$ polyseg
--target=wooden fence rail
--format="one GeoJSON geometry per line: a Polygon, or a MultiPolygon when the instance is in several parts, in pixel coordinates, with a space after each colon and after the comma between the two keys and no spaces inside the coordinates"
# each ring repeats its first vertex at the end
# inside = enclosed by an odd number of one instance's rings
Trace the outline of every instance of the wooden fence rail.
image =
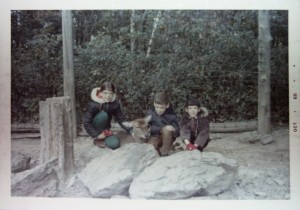
{"type": "MultiPolygon", "coordinates": [[[[253,120],[253,121],[234,122],[214,123],[210,123],[210,132],[213,133],[224,133],[237,132],[241,132],[252,131],[257,130],[257,121],[253,120]]],[[[13,136],[22,136],[22,133],[28,137],[33,136],[37,136],[33,134],[35,133],[39,133],[40,131],[39,124],[12,124],[11,131],[11,133],[15,135],[13,136]],[[20,133],[20,135],[15,134],[20,133]]],[[[121,129],[119,125],[115,123],[112,123],[112,130],[117,130],[121,129]]],[[[82,129],[84,131],[78,132],[79,136],[87,136],[87,133],[82,129]]]]}

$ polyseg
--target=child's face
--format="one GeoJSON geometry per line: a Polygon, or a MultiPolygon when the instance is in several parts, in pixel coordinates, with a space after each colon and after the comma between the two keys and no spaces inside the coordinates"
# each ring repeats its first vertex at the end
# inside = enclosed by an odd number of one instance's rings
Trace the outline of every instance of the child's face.
{"type": "Polygon", "coordinates": [[[114,92],[110,90],[104,90],[101,92],[99,92],[98,97],[104,100],[104,102],[110,102],[112,99],[114,92]]]}
{"type": "Polygon", "coordinates": [[[189,115],[191,117],[196,117],[197,115],[200,110],[201,109],[197,106],[188,106],[186,109],[186,111],[189,115]]]}
{"type": "Polygon", "coordinates": [[[154,103],[154,107],[156,112],[159,116],[163,114],[169,106],[169,104],[165,105],[166,104],[159,104],[155,102],[154,103]]]}

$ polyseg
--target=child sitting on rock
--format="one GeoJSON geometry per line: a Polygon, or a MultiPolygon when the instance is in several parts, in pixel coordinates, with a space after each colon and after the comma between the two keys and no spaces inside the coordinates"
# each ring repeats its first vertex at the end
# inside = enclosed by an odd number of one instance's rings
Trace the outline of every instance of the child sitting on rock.
{"type": "Polygon", "coordinates": [[[164,92],[160,92],[155,94],[154,99],[154,107],[148,110],[146,115],[151,117],[149,124],[151,127],[151,135],[148,143],[152,144],[158,151],[162,157],[168,155],[170,150],[171,150],[173,141],[179,136],[179,124],[176,113],[174,111],[170,106],[170,102],[168,94],[164,92]]]}
{"type": "Polygon", "coordinates": [[[107,147],[112,149],[116,149],[120,146],[120,142],[118,138],[112,134],[111,130],[110,132],[112,116],[113,116],[123,129],[130,133],[131,129],[127,127],[122,123],[126,120],[122,111],[121,106],[117,99],[115,92],[115,86],[110,82],[104,82],[100,87],[92,89],[91,96],[92,101],[88,105],[87,111],[84,115],[83,119],[83,123],[84,127],[87,132],[94,140],[95,145],[101,148],[107,147]]]}
{"type": "Polygon", "coordinates": [[[192,150],[197,149],[201,151],[202,152],[203,150],[207,145],[209,141],[209,126],[208,111],[205,107],[201,107],[199,100],[195,99],[191,99],[186,102],[184,115],[180,123],[181,130],[180,131],[180,139],[185,143],[187,151],[188,150],[192,150]]]}

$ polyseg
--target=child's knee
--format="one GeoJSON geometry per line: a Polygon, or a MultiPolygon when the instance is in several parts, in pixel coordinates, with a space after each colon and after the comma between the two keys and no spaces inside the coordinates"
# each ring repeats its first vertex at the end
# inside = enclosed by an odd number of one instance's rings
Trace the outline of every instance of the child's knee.
{"type": "Polygon", "coordinates": [[[102,111],[100,112],[94,117],[93,122],[93,126],[99,133],[101,132],[105,129],[106,129],[108,122],[108,114],[106,112],[102,111]]]}
{"type": "Polygon", "coordinates": [[[168,126],[163,126],[165,127],[161,128],[161,134],[166,135],[170,135],[174,132],[172,131],[171,131],[166,127],[168,126]]]}

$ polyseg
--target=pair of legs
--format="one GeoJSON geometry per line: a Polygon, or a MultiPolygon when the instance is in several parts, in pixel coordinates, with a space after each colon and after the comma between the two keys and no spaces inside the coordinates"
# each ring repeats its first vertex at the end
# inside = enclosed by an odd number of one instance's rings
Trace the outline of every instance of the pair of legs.
{"type": "Polygon", "coordinates": [[[148,143],[153,145],[155,149],[159,152],[161,156],[165,156],[168,155],[169,151],[171,150],[173,141],[174,141],[173,132],[166,129],[166,127],[163,127],[160,132],[161,132],[161,135],[157,136],[151,136],[149,140],[148,139],[148,143]]]}
{"type": "MultiPolygon", "coordinates": [[[[93,127],[97,130],[98,134],[100,134],[105,130],[109,128],[109,119],[107,113],[103,111],[101,111],[94,117],[93,122],[93,127]]],[[[120,142],[118,138],[116,136],[113,135],[105,137],[105,139],[94,139],[94,144],[101,148],[107,147],[114,150],[120,147],[120,142]]]]}

